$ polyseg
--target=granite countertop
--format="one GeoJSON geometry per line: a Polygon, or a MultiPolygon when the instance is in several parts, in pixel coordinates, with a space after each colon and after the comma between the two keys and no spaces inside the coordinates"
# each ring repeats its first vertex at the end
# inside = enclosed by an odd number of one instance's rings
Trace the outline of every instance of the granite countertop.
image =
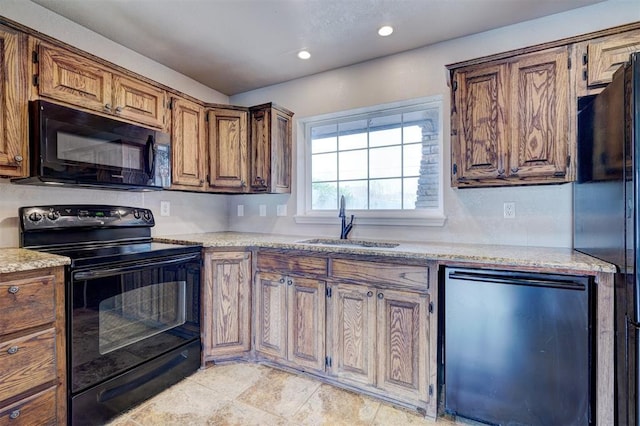
{"type": "Polygon", "coordinates": [[[0,248],[0,273],[6,273],[26,271],[51,267],[62,266],[70,264],[70,259],[67,257],[46,253],[20,248],[0,248]]]}
{"type": "Polygon", "coordinates": [[[398,242],[396,247],[374,246],[379,243],[385,244],[389,241],[366,240],[364,244],[373,243],[374,247],[356,245],[363,240],[347,240],[327,239],[330,244],[313,244],[306,241],[323,238],[269,234],[228,232],[203,233],[161,236],[154,237],[154,241],[182,244],[198,244],[208,248],[237,248],[252,247],[302,250],[323,253],[334,253],[385,256],[399,258],[424,259],[440,261],[458,262],[553,269],[564,269],[588,272],[616,272],[616,266],[568,248],[557,248],[450,243],[432,243],[398,242]]]}

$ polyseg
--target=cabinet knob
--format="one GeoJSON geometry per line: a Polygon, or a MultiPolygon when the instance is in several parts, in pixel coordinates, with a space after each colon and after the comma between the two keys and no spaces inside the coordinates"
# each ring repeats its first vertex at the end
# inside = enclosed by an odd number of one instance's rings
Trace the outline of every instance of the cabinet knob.
{"type": "Polygon", "coordinates": [[[14,159],[17,163],[21,163],[23,160],[23,156],[19,155],[16,155],[14,158],[14,159]]]}
{"type": "Polygon", "coordinates": [[[377,296],[378,299],[383,299],[384,297],[383,293],[378,293],[377,296]]]}
{"type": "Polygon", "coordinates": [[[111,104],[107,103],[106,105],[105,103],[104,109],[108,111],[111,111],[112,107],[111,104]]]}
{"type": "Polygon", "coordinates": [[[9,293],[11,294],[15,294],[19,291],[19,287],[17,286],[10,286],[8,290],[9,293]]]}
{"type": "Polygon", "coordinates": [[[520,170],[519,169],[518,167],[512,167],[511,170],[511,172],[515,174],[516,173],[520,170]]]}
{"type": "Polygon", "coordinates": [[[8,354],[12,355],[18,352],[19,348],[18,346],[11,346],[7,351],[8,354]]]}
{"type": "Polygon", "coordinates": [[[505,172],[505,169],[502,168],[497,170],[498,174],[498,177],[503,177],[505,172]]]}
{"type": "Polygon", "coordinates": [[[9,418],[13,420],[13,419],[17,419],[20,415],[20,410],[15,410],[10,413],[9,418]]]}
{"type": "Polygon", "coordinates": [[[260,186],[264,187],[266,186],[266,182],[265,179],[258,176],[255,179],[256,183],[260,186]]]}
{"type": "Polygon", "coordinates": [[[285,278],[281,278],[279,281],[280,283],[284,283],[285,282],[285,278]]]}
{"type": "Polygon", "coordinates": [[[288,281],[287,279],[287,283],[290,287],[293,283],[293,282],[290,278],[288,281]]]}
{"type": "Polygon", "coordinates": [[[241,187],[244,188],[248,185],[246,183],[243,179],[241,182],[241,187]]]}
{"type": "Polygon", "coordinates": [[[368,291],[367,294],[368,297],[372,297],[373,296],[373,292],[372,291],[368,291]]]}
{"type": "Polygon", "coordinates": [[[115,112],[119,114],[120,113],[122,112],[123,108],[120,106],[119,106],[115,108],[115,112]]]}

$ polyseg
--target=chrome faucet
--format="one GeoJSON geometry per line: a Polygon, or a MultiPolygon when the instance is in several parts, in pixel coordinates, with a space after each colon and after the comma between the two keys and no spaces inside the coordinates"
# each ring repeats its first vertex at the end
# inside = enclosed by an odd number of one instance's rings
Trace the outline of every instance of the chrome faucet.
{"type": "Polygon", "coordinates": [[[349,225],[346,223],[345,204],[345,199],[343,194],[340,200],[340,207],[339,216],[337,216],[341,218],[341,230],[340,239],[346,239],[353,226],[354,215],[352,213],[349,225]]]}

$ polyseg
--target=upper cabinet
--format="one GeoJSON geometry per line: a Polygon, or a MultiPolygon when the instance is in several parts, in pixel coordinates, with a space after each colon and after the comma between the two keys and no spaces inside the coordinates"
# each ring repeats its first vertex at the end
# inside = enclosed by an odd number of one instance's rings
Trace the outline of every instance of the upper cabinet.
{"type": "Polygon", "coordinates": [[[164,90],[138,79],[120,73],[108,67],[62,48],[42,42],[38,44],[34,60],[37,64],[37,74],[34,78],[34,82],[37,86],[38,96],[51,99],[145,125],[161,129],[165,127],[166,95],[164,90]]]}
{"type": "Polygon", "coordinates": [[[451,179],[453,187],[519,185],[533,183],[565,182],[572,179],[568,169],[570,162],[569,123],[569,47],[562,47],[498,61],[483,63],[455,69],[453,73],[452,144],[452,170],[451,179]]]}
{"type": "Polygon", "coordinates": [[[171,102],[172,115],[171,122],[172,157],[172,189],[203,190],[206,188],[205,172],[207,160],[207,152],[205,144],[205,112],[202,105],[182,98],[174,97],[171,102]]]}
{"type": "Polygon", "coordinates": [[[248,164],[248,110],[241,108],[223,107],[209,109],[207,113],[209,158],[208,172],[210,188],[215,191],[230,192],[248,192],[249,188],[247,183],[249,171],[248,164]]]}
{"type": "Polygon", "coordinates": [[[27,106],[26,35],[0,25],[0,176],[11,177],[21,177],[27,175],[27,125],[27,106]]]}
{"type": "Polygon", "coordinates": [[[251,133],[250,140],[250,184],[252,192],[291,193],[292,130],[292,119],[293,113],[272,103],[268,103],[250,108],[251,133]]]}
{"type": "Polygon", "coordinates": [[[593,39],[582,42],[577,45],[578,60],[581,67],[581,71],[578,80],[578,96],[596,93],[612,80],[613,73],[625,62],[629,60],[630,54],[640,50],[640,29],[593,39]]]}

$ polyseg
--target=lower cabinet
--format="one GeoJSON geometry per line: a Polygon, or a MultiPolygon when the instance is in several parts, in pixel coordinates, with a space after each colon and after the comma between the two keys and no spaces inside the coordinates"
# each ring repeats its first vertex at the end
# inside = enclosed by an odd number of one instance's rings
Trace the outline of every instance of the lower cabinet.
{"type": "Polygon", "coordinates": [[[328,354],[329,374],[342,382],[364,387],[373,392],[382,392],[388,397],[423,408],[428,400],[428,388],[429,322],[428,318],[429,296],[425,293],[392,290],[363,284],[331,284],[327,314],[329,318],[330,342],[328,354]]]}
{"type": "Polygon", "coordinates": [[[271,272],[258,272],[255,279],[256,287],[256,351],[260,354],[274,360],[306,369],[324,371],[325,363],[325,293],[326,283],[322,280],[290,276],[271,272]]]}
{"type": "Polygon", "coordinates": [[[203,362],[222,359],[239,357],[247,354],[251,348],[251,253],[247,251],[237,252],[225,252],[205,251],[204,255],[203,318],[203,362]]]}

